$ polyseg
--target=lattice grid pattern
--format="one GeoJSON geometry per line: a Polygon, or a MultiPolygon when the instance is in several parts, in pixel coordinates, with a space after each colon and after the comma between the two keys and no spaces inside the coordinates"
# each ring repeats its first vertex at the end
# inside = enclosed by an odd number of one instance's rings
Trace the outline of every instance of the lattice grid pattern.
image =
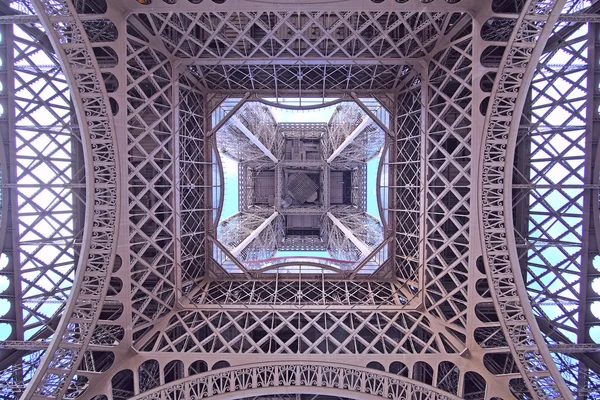
{"type": "MultiPolygon", "coordinates": [[[[77,261],[76,246],[81,239],[81,215],[75,214],[82,211],[85,195],[83,180],[83,161],[73,162],[77,157],[81,157],[81,144],[78,137],[78,130],[72,128],[71,123],[74,118],[66,79],[52,50],[37,39],[44,31],[38,25],[22,28],[15,26],[2,33],[6,49],[12,52],[13,73],[4,76],[13,77],[13,83],[3,82],[4,91],[14,87],[14,118],[4,140],[9,145],[7,157],[14,160],[15,178],[10,175],[3,178],[4,188],[10,188],[13,221],[12,242],[17,245],[10,254],[5,272],[12,270],[8,280],[11,293],[18,293],[20,304],[16,304],[14,295],[9,305],[10,313],[0,318],[11,325],[0,324],[1,335],[20,340],[38,338],[46,338],[52,335],[64,304],[71,291],[75,266],[77,261]]],[[[0,391],[3,396],[20,395],[38,367],[43,351],[30,354],[22,353],[20,357],[12,358],[13,364],[1,372],[0,380],[7,383],[0,391]]],[[[12,218],[8,215],[3,217],[5,223],[12,218]]]]}
{"type": "Polygon", "coordinates": [[[390,167],[390,182],[394,182],[395,186],[389,207],[394,211],[395,221],[394,266],[397,276],[407,281],[418,281],[421,261],[422,247],[422,238],[420,234],[423,220],[421,207],[422,201],[422,187],[421,182],[422,160],[422,132],[421,123],[422,117],[421,94],[421,83],[420,78],[414,78],[414,82],[409,82],[408,88],[402,91],[397,100],[398,107],[396,121],[397,143],[391,143],[389,151],[398,155],[390,167]]]}
{"type": "Polygon", "coordinates": [[[14,34],[15,92],[15,153],[17,165],[17,184],[28,186],[18,189],[18,202],[21,284],[22,299],[38,300],[23,304],[24,337],[28,339],[48,324],[53,315],[60,307],[60,303],[43,304],[46,299],[66,300],[73,283],[73,274],[76,263],[74,244],[82,233],[75,230],[74,216],[75,200],[84,201],[85,192],[78,191],[75,199],[71,186],[82,181],[83,174],[73,162],[74,154],[81,154],[75,147],[80,146],[70,127],[72,112],[66,80],[54,55],[50,53],[28,32],[15,28],[14,34]]]}
{"type": "MultiPolygon", "coordinates": [[[[552,315],[552,319],[561,333],[576,342],[579,309],[574,305],[565,305],[560,302],[577,302],[579,297],[581,273],[581,255],[583,239],[583,192],[581,188],[585,181],[586,115],[589,111],[586,104],[587,82],[587,25],[578,31],[559,49],[543,56],[532,84],[532,93],[529,137],[531,149],[530,176],[518,177],[534,187],[529,190],[529,230],[527,237],[521,238],[525,244],[530,244],[527,254],[527,281],[528,291],[534,303],[548,303],[537,308],[542,315],[552,315]],[[556,305],[549,305],[553,299],[556,305]]],[[[554,31],[562,29],[558,24],[554,31]]]]}
{"type": "Polygon", "coordinates": [[[372,281],[363,282],[345,281],[324,281],[319,282],[309,281],[300,282],[295,280],[289,281],[280,281],[276,283],[272,281],[237,281],[209,282],[193,295],[192,302],[199,304],[237,304],[241,302],[249,304],[261,304],[284,305],[294,304],[301,305],[324,305],[328,304],[351,305],[393,305],[402,303],[403,299],[399,297],[397,284],[372,281]]]}
{"type": "MultiPolygon", "coordinates": [[[[589,75],[590,53],[589,26],[583,23],[575,28],[565,24],[556,24],[552,34],[562,40],[543,55],[532,83],[530,109],[519,145],[527,148],[526,152],[531,161],[526,164],[528,169],[519,168],[521,160],[515,160],[515,208],[523,201],[529,208],[528,231],[524,232],[516,239],[522,246],[522,259],[527,269],[526,285],[538,318],[553,321],[551,330],[543,322],[547,343],[583,343],[590,334],[589,330],[594,324],[594,315],[589,315],[583,327],[582,319],[591,303],[581,296],[587,280],[584,264],[589,261],[584,252],[585,243],[595,239],[586,238],[590,233],[584,231],[584,220],[589,201],[595,202],[593,194],[586,200],[586,182],[596,182],[597,177],[590,178],[593,164],[586,164],[591,153],[588,149],[597,134],[589,128],[589,120],[595,111],[588,103],[588,92],[594,90],[593,77],[589,75]]],[[[598,359],[594,353],[582,356],[575,354],[553,354],[554,360],[571,391],[576,395],[588,396],[600,389],[599,374],[589,367],[597,364],[598,359]]],[[[569,12],[572,7],[567,3],[562,12],[569,12]]]]}
{"type": "Polygon", "coordinates": [[[267,354],[403,354],[456,353],[458,348],[452,337],[443,332],[436,332],[425,315],[414,312],[401,313],[397,312],[285,312],[253,311],[249,312],[229,311],[190,311],[177,312],[170,319],[168,327],[152,337],[149,341],[141,346],[142,351],[216,353],[267,354]]]}
{"type": "Polygon", "coordinates": [[[128,78],[128,167],[129,173],[130,265],[132,284],[132,321],[135,328],[143,327],[170,310],[175,300],[174,227],[174,155],[173,121],[174,117],[172,66],[167,57],[133,35],[128,40],[128,78]]]}
{"type": "Polygon", "coordinates": [[[469,235],[471,171],[471,138],[473,98],[472,85],[472,33],[467,26],[460,34],[455,35],[448,47],[434,56],[427,72],[427,135],[425,168],[427,181],[426,212],[425,289],[425,306],[435,315],[464,329],[467,324],[467,281],[469,266],[469,235]]]}
{"type": "Polygon", "coordinates": [[[226,61],[231,63],[256,59],[278,61],[300,56],[321,60],[338,58],[391,59],[415,58],[424,56],[431,50],[440,36],[444,34],[449,22],[454,16],[446,13],[415,13],[317,12],[267,12],[181,13],[142,15],[136,16],[146,29],[161,38],[165,47],[175,56],[184,59],[202,60],[204,64],[226,61]]]}
{"type": "MultiPolygon", "coordinates": [[[[151,400],[158,396],[181,400],[189,397],[196,398],[205,398],[238,391],[247,391],[267,387],[282,387],[317,388],[320,392],[336,394],[341,393],[335,388],[396,400],[411,398],[422,400],[456,400],[460,398],[431,386],[433,371],[424,367],[415,367],[411,382],[403,375],[396,375],[378,371],[374,369],[349,369],[338,365],[293,363],[277,363],[268,365],[252,366],[240,370],[232,368],[222,371],[209,373],[199,377],[189,377],[180,381],[177,387],[159,388],[153,392],[133,397],[134,400],[151,400]]],[[[440,386],[451,387],[456,391],[456,385],[450,384],[445,375],[439,382],[440,386]]],[[[470,387],[464,394],[473,393],[470,387]]],[[[441,371],[443,375],[448,367],[441,371]]],[[[451,365],[450,369],[457,367],[451,365]]]]}
{"type": "MultiPolygon", "coordinates": [[[[106,267],[111,260],[115,175],[111,155],[109,104],[103,88],[77,76],[78,87],[85,93],[86,121],[103,120],[101,160],[94,160],[94,184],[99,184],[103,215],[93,227],[99,247],[92,247],[102,259],[82,271],[95,274],[80,284],[75,311],[66,317],[76,319],[60,341],[52,342],[52,356],[36,383],[37,393],[57,398],[84,390],[93,372],[107,371],[114,400],[140,393],[168,395],[177,399],[190,394],[206,397],[242,388],[253,390],[258,383],[286,387],[297,385],[335,387],[335,381],[347,389],[394,398],[416,395],[420,398],[486,397],[486,382],[501,374],[502,387],[492,389],[506,398],[508,386],[517,396],[541,396],[544,389],[560,396],[555,382],[535,334],[503,320],[526,318],[519,302],[491,296],[510,292],[510,277],[500,276],[491,256],[490,280],[478,279],[475,292],[467,293],[467,277],[482,277],[486,268],[478,262],[475,273],[470,234],[472,191],[471,143],[474,133],[473,74],[475,61],[470,17],[460,13],[423,12],[417,13],[316,13],[256,12],[133,14],[127,43],[127,78],[120,81],[127,86],[127,182],[129,206],[129,257],[124,262],[130,278],[124,291],[131,302],[131,310],[110,299],[100,306],[106,290],[111,294],[123,289],[116,280],[105,285],[106,267]],[[173,311],[179,275],[190,292],[206,272],[200,263],[207,254],[204,235],[214,212],[215,158],[203,134],[208,134],[206,89],[228,89],[269,93],[311,93],[323,95],[328,91],[369,90],[377,91],[403,88],[412,85],[396,99],[408,99],[401,117],[394,122],[406,129],[406,143],[392,143],[410,150],[408,168],[422,172],[424,217],[423,242],[424,312],[387,311],[298,310],[295,301],[308,303],[331,293],[320,305],[355,304],[360,292],[375,296],[361,305],[389,305],[401,296],[384,286],[328,286],[313,282],[283,284],[274,291],[284,298],[281,310],[250,310],[243,308],[255,297],[264,304],[278,303],[269,284],[221,282],[198,303],[183,311],[173,311]],[[377,354],[405,354],[408,365],[394,371],[413,379],[392,378],[360,367],[345,369],[317,364],[271,363],[255,369],[209,372],[200,363],[183,372],[172,365],[169,374],[179,380],[194,371],[205,374],[174,387],[157,388],[168,381],[160,372],[167,365],[151,358],[156,350],[201,351],[210,356],[247,353],[268,356],[286,354],[377,354]],[[103,356],[85,350],[88,343],[107,347],[121,341],[125,335],[118,323],[95,325],[97,321],[119,320],[125,307],[138,334],[146,327],[157,335],[145,335],[136,345],[150,351],[130,361],[117,351],[117,362],[110,366],[108,351],[103,356]],[[377,62],[369,65],[311,65],[311,58],[358,57],[377,62]],[[461,356],[472,333],[484,350],[483,361],[461,356]],[[430,54],[425,71],[404,64],[404,58],[430,54]],[[265,64],[271,58],[305,57],[299,65],[265,64]],[[166,53],[186,58],[176,74],[166,53]],[[412,140],[420,123],[425,126],[426,142],[412,140]],[[424,354],[444,356],[430,365],[417,359],[424,354]],[[191,66],[183,77],[175,75],[200,58],[204,65],[191,66]],[[140,28],[154,34],[147,40],[134,31],[140,28]],[[475,375],[461,367],[466,364],[485,375],[475,375]],[[422,149],[425,157],[418,166],[416,150],[422,149]],[[478,305],[466,298],[484,299],[478,305]],[[77,367],[84,369],[71,381],[77,367]],[[338,40],[337,35],[347,36],[348,42],[338,40]],[[417,117],[420,106],[428,110],[417,117]],[[264,42],[251,42],[262,35],[264,42]],[[397,37],[392,44],[385,37],[397,37]]],[[[85,71],[84,77],[99,76],[96,59],[85,51],[89,41],[116,40],[114,25],[108,20],[80,21],[73,18],[73,6],[60,1],[44,3],[45,23],[53,22],[54,41],[79,49],[63,57],[85,71]]],[[[524,21],[512,31],[532,49],[555,1],[528,1],[520,18],[524,21]]],[[[501,97],[503,102],[493,106],[501,114],[511,109],[512,96],[501,97]]],[[[415,200],[394,197],[394,202],[406,200],[413,220],[416,213],[415,200]]],[[[531,55],[518,52],[511,61],[526,63],[531,55]]],[[[213,369],[230,365],[225,361],[213,365],[213,369]]],[[[484,228],[495,230],[497,222],[484,228]]],[[[411,182],[400,182],[405,189],[411,182]]]]}
{"type": "Polygon", "coordinates": [[[177,134],[179,142],[179,183],[178,188],[181,201],[179,205],[180,221],[180,269],[184,288],[188,288],[184,282],[192,281],[204,275],[205,269],[203,261],[206,256],[206,249],[205,234],[207,218],[211,218],[212,213],[204,211],[207,181],[206,161],[210,159],[206,154],[206,147],[204,117],[203,109],[204,103],[202,94],[195,88],[197,84],[189,74],[180,76],[179,89],[179,130],[177,134]]]}

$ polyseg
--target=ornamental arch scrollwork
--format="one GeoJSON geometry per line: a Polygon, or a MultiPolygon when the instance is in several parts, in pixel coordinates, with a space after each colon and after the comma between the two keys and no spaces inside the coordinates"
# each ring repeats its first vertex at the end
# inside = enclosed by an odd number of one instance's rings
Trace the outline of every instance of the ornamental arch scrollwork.
{"type": "Polygon", "coordinates": [[[486,116],[485,133],[483,144],[483,164],[480,196],[484,255],[495,311],[485,312],[485,304],[479,304],[480,318],[497,318],[507,338],[511,353],[487,355],[488,361],[486,367],[493,373],[504,374],[507,370],[495,368],[491,357],[503,357],[503,366],[509,360],[513,360],[511,371],[519,371],[525,379],[512,379],[510,385],[513,392],[525,387],[535,396],[541,398],[570,398],[570,392],[558,371],[545,344],[528,301],[526,289],[520,272],[514,236],[512,214],[511,181],[504,176],[512,176],[515,139],[527,90],[521,89],[528,86],[547,38],[557,17],[556,11],[561,9],[564,1],[543,1],[531,0],[525,2],[500,63],[486,116]]]}
{"type": "Polygon", "coordinates": [[[235,400],[250,396],[270,395],[293,391],[297,393],[326,394],[359,400],[384,398],[394,400],[418,398],[427,399],[460,399],[458,397],[434,387],[409,378],[371,369],[350,367],[338,364],[298,362],[296,363],[274,363],[249,365],[220,369],[192,376],[172,382],[131,398],[131,400],[185,399],[190,398],[199,399],[210,398],[222,400],[235,400]]]}

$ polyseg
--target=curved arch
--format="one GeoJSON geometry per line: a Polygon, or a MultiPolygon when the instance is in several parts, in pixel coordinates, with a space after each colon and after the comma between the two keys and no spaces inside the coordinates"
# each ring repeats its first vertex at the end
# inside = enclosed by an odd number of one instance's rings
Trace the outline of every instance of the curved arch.
{"type": "Polygon", "coordinates": [[[492,296],[502,329],[508,339],[509,347],[526,386],[535,398],[569,398],[571,394],[553,360],[541,334],[531,308],[528,304],[528,295],[520,271],[513,227],[511,180],[504,177],[512,177],[513,163],[519,122],[530,82],[543,49],[565,1],[561,0],[544,1],[540,0],[527,0],[524,5],[511,36],[498,71],[485,121],[481,163],[481,189],[478,193],[482,228],[483,232],[482,242],[488,280],[493,288],[492,296]]]}
{"type": "Polygon", "coordinates": [[[409,398],[418,393],[428,395],[430,399],[460,399],[455,396],[439,389],[408,378],[361,367],[347,367],[341,364],[308,362],[286,363],[263,363],[226,368],[189,377],[161,386],[132,398],[130,400],[144,400],[169,398],[169,394],[182,390],[194,398],[211,398],[217,400],[232,400],[244,397],[287,392],[292,389],[297,393],[330,394],[359,400],[366,399],[386,399],[399,400],[409,398]]]}
{"type": "MultiPolygon", "coordinates": [[[[310,261],[307,257],[281,257],[281,262],[277,262],[277,258],[268,259],[274,261],[275,263],[267,266],[251,270],[252,272],[261,273],[267,272],[281,268],[290,267],[306,266],[320,268],[336,273],[343,273],[347,271],[344,269],[327,264],[325,264],[325,260],[333,260],[338,263],[347,264],[353,267],[356,263],[343,260],[332,259],[320,257],[311,257],[315,261],[310,261]],[[322,259],[323,263],[317,262],[322,259]],[[299,259],[294,262],[294,258],[299,259]],[[290,260],[292,261],[285,261],[290,260]]],[[[252,265],[249,261],[245,263],[252,265]]]]}
{"type": "Polygon", "coordinates": [[[33,0],[32,4],[52,44],[69,86],[81,133],[86,179],[86,205],[85,222],[80,255],[72,290],[53,338],[40,364],[23,395],[24,400],[40,395],[52,398],[63,398],[88,346],[98,320],[109,285],[111,269],[116,253],[115,241],[117,221],[117,178],[118,162],[114,142],[115,134],[113,117],[110,111],[109,99],[105,85],[99,83],[102,75],[84,26],[72,2],[54,2],[46,0],[33,0]]]}
{"type": "Polygon", "coordinates": [[[314,110],[331,106],[344,102],[352,101],[352,99],[345,97],[341,97],[335,100],[319,104],[303,106],[299,105],[281,104],[282,103],[273,102],[257,96],[253,96],[255,97],[250,100],[259,102],[266,105],[287,110],[303,111],[314,110]]]}
{"type": "Polygon", "coordinates": [[[215,135],[212,135],[208,140],[210,143],[211,153],[211,158],[215,157],[214,161],[216,162],[217,167],[217,171],[219,175],[219,193],[217,211],[213,219],[213,235],[216,236],[216,232],[218,224],[219,224],[223,208],[225,196],[224,177],[225,179],[223,164],[219,152],[217,149],[215,135]]]}
{"type": "MultiPolygon", "coordinates": [[[[389,228],[389,222],[386,213],[384,212],[384,207],[382,199],[381,186],[381,178],[383,173],[383,169],[386,167],[385,164],[388,164],[387,168],[388,168],[387,172],[389,176],[389,158],[391,143],[387,143],[382,151],[382,155],[378,164],[376,176],[376,198],[378,209],[383,226],[384,232],[387,232],[389,228]]],[[[387,203],[385,209],[389,209],[389,203],[390,199],[388,198],[387,203]]]]}

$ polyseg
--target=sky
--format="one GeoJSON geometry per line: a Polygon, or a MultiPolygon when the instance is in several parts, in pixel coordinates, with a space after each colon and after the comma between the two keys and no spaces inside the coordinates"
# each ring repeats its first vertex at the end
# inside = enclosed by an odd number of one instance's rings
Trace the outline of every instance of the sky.
{"type": "MultiPolygon", "coordinates": [[[[17,278],[14,283],[21,286],[23,300],[30,300],[29,308],[35,308],[39,314],[49,317],[61,307],[60,301],[36,304],[33,299],[45,300],[44,290],[49,290],[58,285],[65,290],[64,297],[69,294],[71,282],[60,277],[59,273],[73,278],[74,254],[72,249],[61,254],[59,250],[71,245],[65,244],[41,245],[23,244],[27,241],[53,240],[63,237],[73,237],[73,196],[69,188],[39,189],[40,183],[64,184],[70,181],[71,138],[67,135],[58,135],[51,130],[38,132],[30,126],[62,126],[63,119],[68,122],[70,110],[68,86],[61,73],[48,70],[48,74],[53,78],[49,82],[32,72],[35,67],[45,70],[54,65],[54,61],[27,41],[36,42],[17,25],[13,25],[15,41],[15,63],[20,69],[15,70],[15,123],[18,134],[16,155],[18,184],[27,184],[33,187],[19,187],[18,206],[19,222],[18,226],[21,243],[20,250],[13,252],[11,256],[18,258],[15,262],[21,270],[21,282],[17,278]],[[49,103],[41,104],[45,99],[49,103]]],[[[10,311],[10,301],[0,298],[0,319],[10,311]]],[[[0,340],[7,338],[11,332],[10,324],[0,322],[0,340]]],[[[8,288],[9,282],[6,276],[0,275],[0,297],[8,288]]],[[[0,274],[7,263],[7,254],[0,254],[0,274]]],[[[42,326],[24,331],[25,340],[29,338],[42,326]]],[[[24,318],[32,317],[29,323],[35,322],[37,317],[25,310],[24,318]]],[[[5,110],[1,109],[0,115],[4,116],[5,110]]],[[[2,81],[2,88],[6,87],[2,81]]]]}
{"type": "MultiPolygon", "coordinates": [[[[223,165],[225,186],[223,207],[221,215],[221,221],[239,212],[239,185],[238,162],[228,156],[221,154],[221,160],[223,165]]],[[[308,110],[290,110],[269,106],[270,111],[275,119],[279,123],[308,122],[317,122],[328,123],[337,106],[337,104],[320,108],[308,110]]],[[[379,155],[367,163],[367,170],[366,207],[367,213],[380,220],[376,189],[376,180],[378,167],[381,155],[379,155]]],[[[327,251],[277,251],[274,257],[290,257],[294,256],[311,257],[331,257],[327,251]]],[[[302,99],[302,105],[307,106],[317,104],[322,104],[323,100],[319,99],[302,99]]],[[[296,105],[300,103],[298,99],[280,99],[279,104],[296,105]]],[[[324,102],[330,102],[336,99],[324,99],[324,102]]],[[[278,99],[265,99],[274,103],[278,99]]]]}

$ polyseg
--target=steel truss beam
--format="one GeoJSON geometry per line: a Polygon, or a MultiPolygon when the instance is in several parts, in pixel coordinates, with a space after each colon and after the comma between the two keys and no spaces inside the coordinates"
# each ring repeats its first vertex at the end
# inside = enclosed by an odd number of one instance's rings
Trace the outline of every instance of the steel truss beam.
{"type": "MultiPolygon", "coordinates": [[[[589,104],[596,86],[588,84],[596,73],[588,62],[596,57],[593,42],[595,25],[561,24],[555,27],[554,36],[561,35],[560,43],[542,57],[533,81],[530,104],[526,106],[528,122],[522,125],[517,147],[524,154],[516,160],[515,165],[522,165],[514,174],[513,196],[516,218],[529,225],[519,233],[516,246],[529,249],[521,252],[521,263],[536,315],[551,320],[555,331],[552,335],[542,328],[550,345],[573,343],[585,344],[591,342],[590,335],[596,320],[589,313],[592,293],[586,271],[594,270],[590,261],[598,249],[596,235],[589,230],[594,223],[597,206],[597,173],[593,162],[596,151],[596,134],[589,104]],[[559,125],[554,123],[565,109],[570,115],[559,125]],[[560,95],[548,96],[551,91],[560,89],[560,95]],[[546,102],[549,98],[552,102],[548,109],[546,102]]],[[[566,382],[578,398],[587,398],[589,391],[596,391],[598,387],[597,368],[598,355],[590,352],[589,356],[575,353],[553,357],[566,382]]]]}

